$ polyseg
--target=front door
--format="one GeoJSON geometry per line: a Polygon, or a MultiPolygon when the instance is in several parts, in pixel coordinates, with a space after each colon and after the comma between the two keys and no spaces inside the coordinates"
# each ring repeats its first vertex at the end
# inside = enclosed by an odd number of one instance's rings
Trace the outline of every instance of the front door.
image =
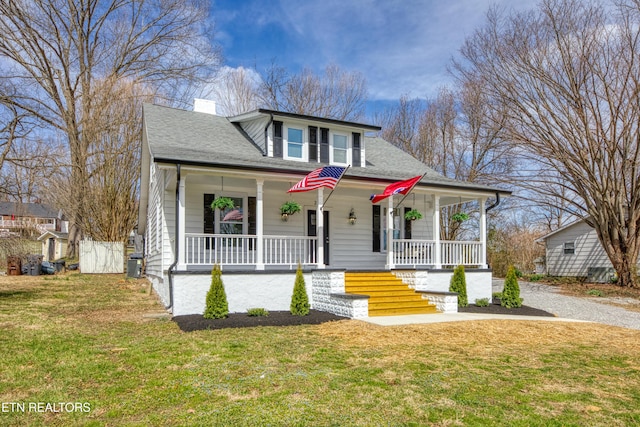
{"type": "MultiPolygon", "coordinates": [[[[329,223],[329,211],[323,211],[323,219],[324,225],[323,227],[324,231],[323,235],[324,243],[324,264],[329,265],[330,256],[329,223]]],[[[308,210],[307,227],[307,235],[311,237],[317,237],[317,233],[316,210],[308,210]]]]}

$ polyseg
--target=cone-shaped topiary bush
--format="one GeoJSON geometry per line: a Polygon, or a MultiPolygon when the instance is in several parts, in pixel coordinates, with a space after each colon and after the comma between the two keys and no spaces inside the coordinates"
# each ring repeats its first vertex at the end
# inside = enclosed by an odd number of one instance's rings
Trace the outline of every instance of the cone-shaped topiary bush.
{"type": "Polygon", "coordinates": [[[464,266],[460,265],[454,269],[453,275],[451,279],[449,290],[452,292],[458,292],[458,307],[467,307],[468,305],[467,290],[465,273],[464,266]]]}
{"type": "Polygon", "coordinates": [[[523,300],[520,296],[520,291],[517,278],[517,274],[516,269],[512,266],[510,266],[507,271],[506,277],[505,278],[504,287],[501,298],[501,306],[508,308],[517,308],[522,306],[522,302],[523,300]]]}
{"type": "Polygon", "coordinates": [[[212,271],[211,285],[206,297],[206,306],[203,317],[209,319],[218,319],[227,317],[228,313],[228,304],[224,287],[221,277],[221,271],[220,266],[216,264],[212,271]]]}
{"type": "Polygon", "coordinates": [[[295,282],[290,308],[291,315],[304,316],[308,315],[310,310],[307,292],[301,266],[299,264],[297,269],[295,282]]]}

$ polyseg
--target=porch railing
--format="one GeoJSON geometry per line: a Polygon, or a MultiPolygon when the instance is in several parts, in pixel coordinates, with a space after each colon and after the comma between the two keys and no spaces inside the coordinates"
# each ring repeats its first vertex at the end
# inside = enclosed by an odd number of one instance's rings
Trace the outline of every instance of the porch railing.
{"type": "MultiPolygon", "coordinates": [[[[257,237],[253,235],[207,234],[198,234],[188,233],[186,237],[185,252],[185,260],[187,264],[194,265],[254,265],[258,263],[257,248],[257,237]]],[[[316,237],[292,236],[280,236],[264,235],[263,240],[263,264],[268,265],[283,265],[294,266],[298,263],[304,265],[316,263],[316,237]]]]}
{"type": "MultiPolygon", "coordinates": [[[[394,239],[394,247],[393,260],[395,265],[416,266],[421,265],[430,266],[438,264],[436,258],[435,241],[427,240],[394,239]]],[[[445,266],[455,266],[459,265],[470,266],[482,265],[482,246],[481,242],[475,241],[440,241],[440,265],[445,266]]]]}

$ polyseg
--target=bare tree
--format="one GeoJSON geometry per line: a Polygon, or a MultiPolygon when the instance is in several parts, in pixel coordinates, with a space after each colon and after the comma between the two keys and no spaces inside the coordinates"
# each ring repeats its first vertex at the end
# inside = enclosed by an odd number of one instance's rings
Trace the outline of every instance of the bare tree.
{"type": "Polygon", "coordinates": [[[241,114],[255,109],[260,106],[259,92],[261,83],[260,76],[253,70],[241,67],[234,69],[224,69],[218,79],[214,86],[213,92],[219,108],[219,112],[227,116],[232,116],[241,114]]]}
{"type": "Polygon", "coordinates": [[[520,175],[522,186],[563,201],[573,211],[593,226],[618,275],[619,283],[624,286],[637,286],[636,265],[640,248],[640,54],[640,2],[636,0],[617,3],[609,6],[575,0],[543,0],[536,11],[505,15],[493,9],[489,13],[486,25],[467,40],[461,50],[464,61],[457,64],[456,68],[462,78],[481,79],[490,106],[496,106],[508,112],[505,128],[513,145],[513,152],[520,154],[530,173],[520,175]]]}
{"type": "MultiPolygon", "coordinates": [[[[414,156],[435,170],[450,178],[487,184],[495,184],[513,167],[503,135],[500,120],[489,120],[484,98],[477,82],[469,82],[457,91],[446,88],[440,88],[437,98],[430,100],[410,99],[405,95],[401,97],[397,105],[378,117],[383,128],[381,136],[414,156]]],[[[469,212],[478,209],[477,203],[444,207],[441,214],[441,238],[452,241],[465,231],[466,223],[455,220],[455,215],[465,211],[469,212]]]]}
{"type": "Polygon", "coordinates": [[[29,112],[44,127],[61,132],[65,137],[69,155],[71,183],[75,196],[65,208],[70,218],[69,256],[74,256],[77,244],[84,234],[83,224],[87,224],[90,201],[88,184],[91,172],[88,168],[92,143],[91,126],[93,103],[96,92],[96,81],[100,81],[100,91],[115,92],[105,89],[105,81],[116,86],[122,80],[152,86],[159,96],[171,96],[191,83],[212,74],[211,68],[219,63],[219,57],[206,35],[207,4],[196,0],[170,0],[159,2],[147,2],[143,0],[89,0],[81,2],[48,0],[0,0],[0,85],[10,84],[20,88],[8,101],[16,110],[29,112]]]}
{"type": "Polygon", "coordinates": [[[52,202],[50,185],[54,177],[58,176],[65,158],[65,150],[52,139],[39,139],[21,138],[13,143],[5,159],[4,165],[0,171],[0,192],[5,200],[27,203],[48,202],[52,202]]]}
{"type": "Polygon", "coordinates": [[[367,94],[366,81],[361,73],[344,71],[335,65],[328,66],[322,76],[318,76],[309,69],[305,69],[299,74],[289,75],[284,69],[273,64],[262,77],[263,82],[260,91],[261,105],[269,108],[301,114],[325,117],[341,120],[351,121],[360,119],[364,116],[365,102],[367,94]]]}

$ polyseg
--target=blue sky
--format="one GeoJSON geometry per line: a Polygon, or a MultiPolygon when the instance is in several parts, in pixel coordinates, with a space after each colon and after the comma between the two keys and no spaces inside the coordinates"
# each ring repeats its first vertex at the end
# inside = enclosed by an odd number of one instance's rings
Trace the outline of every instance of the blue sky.
{"type": "Polygon", "coordinates": [[[265,69],[273,62],[291,72],[297,72],[306,66],[320,74],[328,64],[338,64],[343,70],[362,72],[367,80],[370,101],[398,100],[404,93],[414,97],[427,98],[434,97],[439,87],[451,81],[446,68],[466,37],[484,22],[486,12],[491,4],[521,10],[535,7],[535,0],[286,0],[213,0],[212,15],[215,22],[215,40],[222,46],[226,66],[265,69]]]}

